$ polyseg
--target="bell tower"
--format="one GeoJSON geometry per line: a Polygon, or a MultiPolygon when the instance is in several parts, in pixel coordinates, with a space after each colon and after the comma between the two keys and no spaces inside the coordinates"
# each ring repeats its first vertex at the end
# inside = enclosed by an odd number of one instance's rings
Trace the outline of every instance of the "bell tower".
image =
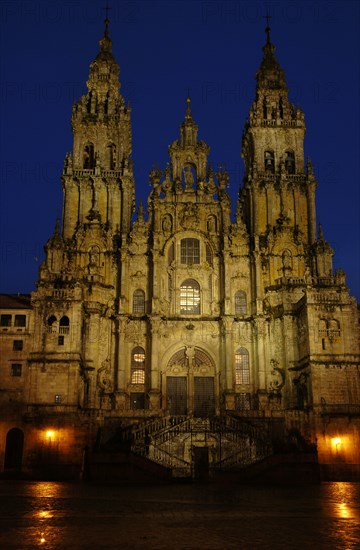
{"type": "Polygon", "coordinates": [[[244,218],[249,232],[253,237],[251,244],[260,263],[254,268],[257,272],[257,298],[263,297],[261,287],[272,285],[282,277],[303,277],[308,264],[306,253],[307,247],[316,241],[315,195],[316,183],[310,161],[305,166],[304,157],[304,137],[306,131],[303,112],[289,101],[287,84],[285,74],[275,57],[275,46],[272,44],[269,25],[266,29],[266,42],[263,48],[263,58],[259,69],[256,74],[256,96],[250,110],[250,114],[243,133],[242,153],[245,163],[245,175],[243,188],[240,194],[240,199],[243,203],[244,218]]]}
{"type": "Polygon", "coordinates": [[[91,65],[86,94],[74,105],[72,113],[73,151],[66,156],[62,176],[63,198],[63,216],[62,225],[57,221],[54,233],[45,245],[45,260],[40,268],[37,289],[32,296],[36,320],[34,353],[30,362],[30,400],[35,403],[55,403],[68,406],[105,407],[110,393],[116,391],[116,370],[118,349],[115,340],[114,318],[120,293],[121,247],[129,234],[134,202],[134,180],[131,156],[132,144],[130,110],[120,92],[119,67],[114,58],[108,28],[109,22],[106,17],[104,34],[100,41],[100,50],[91,65]]]}
{"type": "Polygon", "coordinates": [[[73,152],[66,156],[62,180],[64,193],[64,203],[63,212],[64,216],[63,233],[64,238],[72,238],[75,231],[80,225],[88,222],[89,217],[98,219],[114,232],[120,230],[121,234],[125,234],[129,231],[134,199],[134,183],[131,156],[132,150],[131,122],[130,118],[131,110],[120,93],[119,68],[112,54],[112,45],[108,29],[109,22],[106,18],[104,35],[100,41],[100,50],[90,67],[90,74],[87,83],[88,93],[80,98],[74,105],[72,114],[73,152]]]}

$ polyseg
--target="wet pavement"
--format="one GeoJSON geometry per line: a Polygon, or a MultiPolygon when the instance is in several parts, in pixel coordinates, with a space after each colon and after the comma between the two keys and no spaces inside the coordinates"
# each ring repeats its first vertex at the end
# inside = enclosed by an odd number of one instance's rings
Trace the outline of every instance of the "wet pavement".
{"type": "Polygon", "coordinates": [[[0,481],[0,549],[42,548],[47,549],[126,549],[183,550],[302,549],[311,548],[335,550],[354,550],[360,548],[360,483],[326,483],[319,485],[300,487],[279,487],[238,485],[196,484],[149,486],[108,486],[47,482],[0,481]]]}

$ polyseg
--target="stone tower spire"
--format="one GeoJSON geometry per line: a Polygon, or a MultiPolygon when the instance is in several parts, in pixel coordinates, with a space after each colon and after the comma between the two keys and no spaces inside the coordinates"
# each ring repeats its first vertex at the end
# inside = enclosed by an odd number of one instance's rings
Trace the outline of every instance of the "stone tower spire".
{"type": "Polygon", "coordinates": [[[106,17],[104,34],[100,41],[100,50],[91,64],[89,78],[86,84],[88,91],[73,107],[72,124],[74,139],[72,152],[65,160],[63,178],[64,200],[64,216],[63,233],[65,238],[71,238],[79,224],[86,223],[88,215],[95,212],[99,220],[114,230],[118,227],[123,235],[129,231],[134,199],[134,184],[131,158],[132,148],[131,121],[131,111],[120,92],[119,69],[112,52],[112,42],[108,31],[109,21],[106,17]]]}
{"type": "Polygon", "coordinates": [[[306,129],[302,110],[290,102],[285,73],[275,57],[275,47],[271,40],[270,27],[266,27],[266,37],[261,64],[256,74],[256,94],[243,135],[242,153],[245,163],[244,185],[240,192],[240,199],[243,203],[244,217],[249,233],[253,235],[252,243],[257,263],[262,254],[270,254],[271,261],[256,265],[256,294],[261,298],[264,286],[274,284],[281,276],[302,277],[311,261],[305,258],[307,247],[316,241],[315,198],[316,183],[311,167],[305,167],[304,158],[304,138],[306,129]]]}

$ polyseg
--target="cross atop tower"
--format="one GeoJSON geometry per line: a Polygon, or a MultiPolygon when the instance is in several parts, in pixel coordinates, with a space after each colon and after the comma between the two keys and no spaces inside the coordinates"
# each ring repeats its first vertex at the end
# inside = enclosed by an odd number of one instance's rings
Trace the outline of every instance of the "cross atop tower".
{"type": "Polygon", "coordinates": [[[108,30],[109,20],[108,16],[110,14],[108,13],[111,8],[111,6],[109,6],[108,1],[106,1],[106,5],[104,9],[106,13],[105,16],[104,24],[105,22],[105,36],[109,35],[108,34],[108,30]]]}
{"type": "Polygon", "coordinates": [[[270,32],[271,30],[270,25],[270,21],[271,17],[267,11],[266,16],[262,17],[265,19],[266,19],[267,25],[265,31],[267,35],[267,43],[270,43],[270,32]]]}

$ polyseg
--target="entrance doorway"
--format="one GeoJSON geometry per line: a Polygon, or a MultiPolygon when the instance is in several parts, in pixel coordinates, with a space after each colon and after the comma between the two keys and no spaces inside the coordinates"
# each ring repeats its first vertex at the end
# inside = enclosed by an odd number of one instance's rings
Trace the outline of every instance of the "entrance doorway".
{"type": "Polygon", "coordinates": [[[199,480],[203,480],[208,479],[209,475],[209,449],[206,445],[205,447],[193,447],[194,471],[194,475],[195,479],[199,480]]]}
{"type": "Polygon", "coordinates": [[[215,414],[214,387],[214,377],[194,377],[194,416],[198,418],[207,418],[215,414]]]}
{"type": "Polygon", "coordinates": [[[166,394],[169,408],[171,416],[180,415],[182,416],[187,414],[187,377],[179,377],[167,377],[166,382],[166,394]]]}
{"type": "Polygon", "coordinates": [[[5,457],[4,466],[4,470],[13,470],[20,471],[22,464],[23,447],[24,441],[24,435],[22,430],[18,428],[12,428],[7,434],[6,440],[5,457]]]}

